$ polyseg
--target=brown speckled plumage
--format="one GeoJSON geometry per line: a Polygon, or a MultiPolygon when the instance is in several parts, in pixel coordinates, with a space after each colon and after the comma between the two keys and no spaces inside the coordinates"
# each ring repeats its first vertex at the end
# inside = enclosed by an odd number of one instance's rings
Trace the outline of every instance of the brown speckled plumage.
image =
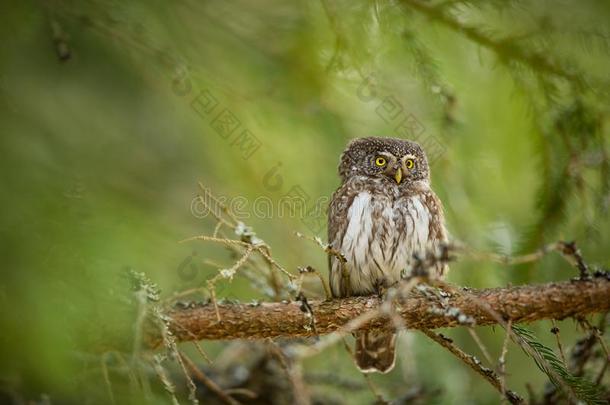
{"type": "MultiPolygon", "coordinates": [[[[447,240],[441,203],[430,187],[429,169],[425,153],[418,144],[407,140],[371,137],[357,139],[351,142],[341,156],[339,171],[342,183],[333,196],[329,209],[329,243],[343,254],[348,262],[343,264],[335,257],[330,258],[330,283],[333,296],[338,297],[379,293],[410,274],[416,253],[424,256],[427,251],[438,248],[441,243],[447,240]],[[381,157],[385,165],[376,164],[381,157]]],[[[395,334],[364,332],[356,334],[356,361],[361,370],[387,372],[393,367],[395,356],[395,334]]],[[[433,271],[435,276],[442,277],[446,272],[446,266],[439,264],[433,271]]]]}

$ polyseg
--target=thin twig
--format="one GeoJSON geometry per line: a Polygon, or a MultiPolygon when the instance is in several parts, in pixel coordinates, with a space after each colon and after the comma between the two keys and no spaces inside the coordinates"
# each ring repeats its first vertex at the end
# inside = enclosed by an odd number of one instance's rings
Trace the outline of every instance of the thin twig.
{"type": "Polygon", "coordinates": [[[293,400],[296,405],[308,405],[311,401],[302,377],[298,361],[291,361],[280,347],[271,339],[267,339],[268,347],[270,351],[277,359],[280,365],[286,374],[293,387],[293,400]]]}
{"type": "Polygon", "coordinates": [[[507,329],[505,332],[505,337],[503,343],[501,353],[498,362],[498,373],[500,381],[501,391],[502,400],[504,400],[506,391],[506,356],[508,349],[508,343],[510,339],[510,335],[509,331],[512,330],[512,320],[509,319],[507,323],[507,329]]]}
{"type": "Polygon", "coordinates": [[[258,398],[258,394],[248,389],[242,388],[230,388],[224,390],[225,393],[230,396],[239,395],[243,396],[249,399],[254,399],[258,398]]]}
{"type": "Polygon", "coordinates": [[[311,266],[307,266],[306,267],[302,267],[298,268],[300,276],[298,283],[298,290],[299,292],[305,275],[313,274],[317,276],[323,288],[325,295],[326,299],[332,299],[332,294],[331,296],[330,290],[325,280],[319,271],[311,266]]]}
{"type": "Polygon", "coordinates": [[[431,339],[446,349],[480,375],[501,393],[502,393],[509,402],[513,404],[520,404],[524,402],[520,396],[514,392],[507,390],[503,393],[502,390],[502,384],[500,379],[496,373],[491,369],[482,366],[480,361],[473,356],[464,352],[455,345],[452,340],[440,334],[438,334],[426,329],[422,329],[422,332],[431,339]]]}
{"type": "Polygon", "coordinates": [[[606,360],[602,366],[602,367],[598,375],[595,380],[596,384],[599,385],[600,385],[605,373],[609,367],[610,363],[610,359],[606,359],[606,360]]]}
{"type": "Polygon", "coordinates": [[[186,367],[187,362],[192,363],[188,357],[184,355],[179,350],[175,349],[175,353],[173,350],[172,353],[175,357],[186,380],[187,386],[189,393],[189,399],[194,405],[198,404],[196,393],[197,388],[186,367]]]}
{"type": "Polygon", "coordinates": [[[232,213],[230,209],[208,190],[204,186],[200,181],[198,184],[203,193],[211,198],[233,222],[233,224],[225,220],[221,217],[216,215],[217,213],[206,206],[211,213],[216,216],[219,221],[225,222],[229,227],[234,228],[240,222],[236,216],[232,213]]]}
{"type": "Polygon", "coordinates": [[[555,335],[556,341],[562,361],[567,366],[566,358],[562,343],[561,344],[560,334],[560,330],[556,325],[556,323],[554,319],[551,320],[553,326],[551,330],[551,334],[552,333],[555,335]]]}
{"type": "Polygon", "coordinates": [[[213,363],[201,345],[197,341],[193,341],[193,345],[194,345],[197,351],[200,355],[208,364],[212,364],[213,363]]]}
{"type": "Polygon", "coordinates": [[[481,340],[476,332],[472,327],[467,327],[468,331],[471,336],[478,346],[489,365],[493,365],[493,361],[487,349],[481,340]]]}
{"type": "Polygon", "coordinates": [[[231,405],[239,405],[240,403],[226,393],[213,381],[202,372],[196,364],[180,351],[179,356],[180,358],[188,368],[194,377],[203,384],[205,385],[208,390],[218,397],[219,400],[226,404],[231,405]]]}
{"type": "MultiPolygon", "coordinates": [[[[555,370],[550,365],[548,361],[539,353],[531,348],[520,335],[516,334],[512,329],[507,329],[507,322],[501,314],[487,303],[471,293],[463,290],[457,290],[453,287],[441,281],[436,282],[451,291],[453,291],[462,294],[470,299],[490,316],[496,320],[510,335],[514,342],[518,344],[528,355],[536,360],[538,364],[544,365],[546,371],[554,380],[558,382],[571,399],[577,398],[571,387],[566,384],[563,379],[560,378],[555,370]]],[[[513,319],[514,323],[518,321],[513,317],[508,317],[508,319],[513,319]]]]}
{"type": "Polygon", "coordinates": [[[132,392],[136,392],[135,391],[138,385],[138,380],[133,370],[133,368],[128,362],[123,354],[115,350],[104,352],[102,356],[102,361],[106,364],[110,355],[125,369],[129,379],[129,387],[132,392]]]}
{"type": "Polygon", "coordinates": [[[102,373],[105,385],[107,389],[109,398],[111,404],[116,404],[115,400],[111,382],[109,377],[108,368],[106,362],[106,357],[104,354],[100,359],[102,373]]]}
{"type": "Polygon", "coordinates": [[[218,237],[218,235],[222,227],[223,223],[222,221],[218,221],[217,224],[214,229],[212,236],[214,237],[218,237]]]}
{"type": "Polygon", "coordinates": [[[551,252],[556,252],[560,253],[562,257],[579,271],[579,279],[584,280],[590,279],[589,268],[575,242],[558,241],[546,245],[534,252],[517,256],[513,256],[488,252],[481,252],[460,243],[455,242],[448,247],[451,251],[464,253],[475,260],[484,261],[490,261],[509,266],[535,262],[538,261],[551,252]]]}
{"type": "Polygon", "coordinates": [[[155,371],[164,388],[170,397],[173,405],[179,405],[178,401],[175,394],[175,387],[169,378],[164,368],[161,363],[161,355],[154,355],[152,362],[153,368],[155,371]]]}
{"type": "MultiPolygon", "coordinates": [[[[349,272],[346,265],[347,261],[345,257],[340,251],[335,249],[331,244],[326,244],[318,237],[313,237],[303,234],[299,232],[295,232],[295,235],[299,238],[305,239],[312,242],[322,249],[329,257],[335,257],[339,261],[341,269],[341,273],[343,278],[343,285],[347,286],[348,290],[346,293],[347,296],[351,295],[349,290],[350,286],[349,277],[349,272]]],[[[330,297],[329,290],[323,280],[325,291],[328,297],[330,297]]]]}

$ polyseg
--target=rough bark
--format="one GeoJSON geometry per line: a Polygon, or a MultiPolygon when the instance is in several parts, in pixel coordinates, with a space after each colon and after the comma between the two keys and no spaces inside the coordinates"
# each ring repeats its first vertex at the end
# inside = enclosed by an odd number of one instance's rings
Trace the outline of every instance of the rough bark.
{"type": "MultiPolygon", "coordinates": [[[[570,281],[537,285],[475,290],[471,289],[461,290],[465,293],[453,293],[444,298],[434,297],[417,291],[399,301],[394,307],[408,329],[432,329],[458,326],[461,322],[450,308],[459,308],[459,313],[474,321],[476,325],[490,325],[498,323],[488,308],[505,319],[510,319],[515,323],[529,322],[544,319],[560,319],[610,310],[610,280],[602,277],[587,281],[570,281]]],[[[315,329],[301,302],[219,305],[220,322],[213,305],[180,303],[165,312],[172,319],[170,329],[179,341],[210,339],[218,340],[235,339],[253,339],[287,337],[302,337],[326,334],[339,330],[351,320],[379,307],[383,300],[374,296],[320,301],[308,301],[315,318],[315,329]]],[[[388,328],[388,320],[380,316],[364,325],[361,329],[388,328]]],[[[153,333],[150,337],[153,344],[160,341],[153,333]]]]}

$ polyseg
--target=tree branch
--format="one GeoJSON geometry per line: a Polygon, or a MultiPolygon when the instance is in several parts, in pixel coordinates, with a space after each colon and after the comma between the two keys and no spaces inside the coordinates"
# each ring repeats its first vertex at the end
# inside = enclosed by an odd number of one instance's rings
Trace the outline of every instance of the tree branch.
{"type": "MultiPolygon", "coordinates": [[[[490,310],[514,323],[529,322],[544,319],[558,319],[610,310],[610,281],[605,276],[586,281],[570,281],[537,285],[475,290],[466,289],[460,294],[443,293],[442,297],[415,291],[405,298],[397,299],[393,313],[401,317],[406,327],[413,329],[431,329],[459,326],[461,317],[451,315],[457,308],[459,314],[475,321],[476,325],[489,325],[498,324],[490,310]]],[[[265,303],[259,304],[232,304],[218,305],[219,321],[214,306],[209,304],[179,303],[164,312],[170,319],[169,326],[178,341],[187,341],[207,339],[254,339],[284,337],[303,337],[338,331],[353,319],[373,311],[383,312],[382,300],[375,296],[363,297],[353,297],[328,301],[308,301],[315,320],[315,333],[309,311],[304,311],[300,302],[265,303]]],[[[361,329],[387,328],[393,325],[382,315],[363,325],[361,329]]],[[[150,332],[149,340],[154,347],[161,342],[157,332],[150,332]]]]}
{"type": "Polygon", "coordinates": [[[550,74],[567,80],[582,88],[584,84],[582,77],[576,73],[568,70],[564,67],[550,59],[548,56],[541,53],[532,52],[513,43],[506,41],[495,39],[485,34],[476,28],[465,25],[456,18],[449,15],[440,7],[418,0],[402,0],[402,3],[422,13],[435,21],[437,21],[456,32],[464,35],[470,40],[493,51],[502,59],[511,59],[527,65],[534,69],[546,74],[550,74]]]}

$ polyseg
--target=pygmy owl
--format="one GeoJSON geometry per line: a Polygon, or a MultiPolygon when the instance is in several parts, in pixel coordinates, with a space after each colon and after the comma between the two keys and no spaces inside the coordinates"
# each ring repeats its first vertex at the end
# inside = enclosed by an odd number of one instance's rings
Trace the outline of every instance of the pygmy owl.
{"type": "MultiPolygon", "coordinates": [[[[447,238],[441,202],[430,187],[429,167],[425,153],[417,143],[401,139],[370,137],[353,140],[340,157],[339,172],[342,183],[334,194],[329,208],[328,227],[330,245],[347,259],[343,265],[337,256],[329,256],[331,290],[334,297],[341,297],[379,293],[409,276],[412,270],[416,255],[425,256],[427,252],[438,250],[447,238]]],[[[391,331],[360,331],[355,334],[356,342],[355,357],[358,367],[365,372],[388,372],[394,367],[395,359],[396,333],[391,331]]],[[[442,277],[447,271],[445,263],[438,263],[430,271],[432,277],[442,277]]]]}

